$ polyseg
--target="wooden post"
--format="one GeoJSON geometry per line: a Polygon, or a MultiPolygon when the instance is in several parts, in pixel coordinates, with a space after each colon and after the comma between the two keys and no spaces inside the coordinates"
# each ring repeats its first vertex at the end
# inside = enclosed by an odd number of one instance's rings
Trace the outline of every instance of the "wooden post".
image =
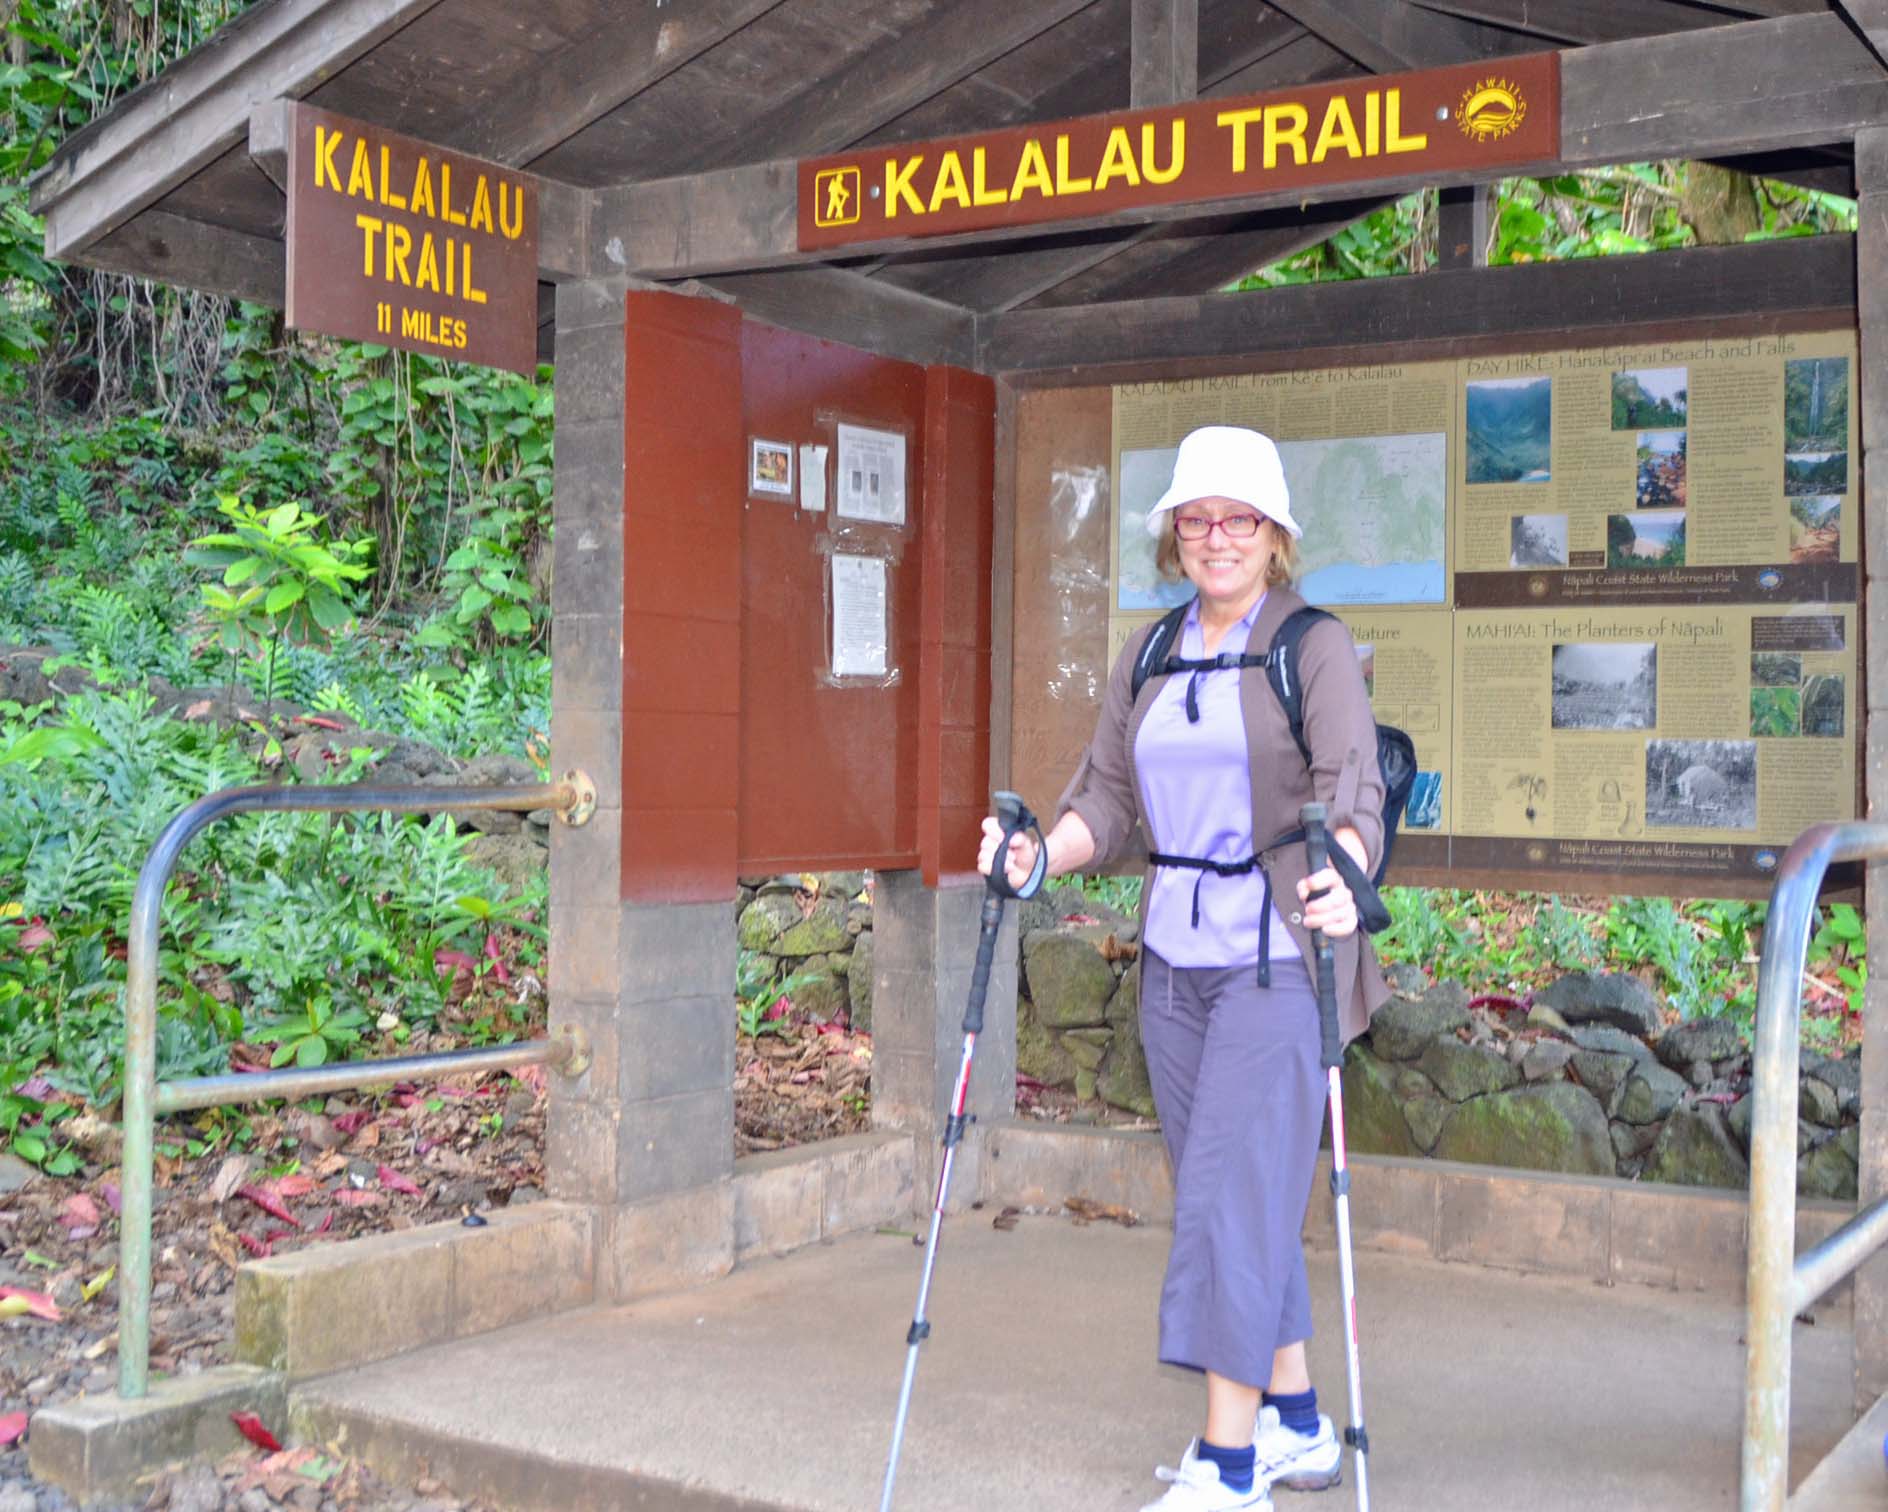
{"type": "MultiPolygon", "coordinates": [[[[1860,212],[1856,243],[1860,411],[1866,559],[1863,613],[1868,653],[1864,674],[1867,714],[1865,759],[1867,815],[1876,820],[1888,813],[1888,678],[1880,661],[1888,650],[1888,595],[1879,595],[1873,585],[1888,582],[1888,529],[1881,525],[1888,506],[1888,380],[1872,381],[1888,361],[1888,127],[1873,127],[1855,134],[1856,174],[1860,212]]],[[[1888,1195],[1888,977],[1869,982],[1865,996],[1858,1193],[1862,1205],[1888,1195]]],[[[1878,1254],[1857,1272],[1854,1291],[1854,1368],[1857,1411],[1867,1410],[1888,1388],[1888,1254],[1878,1254]]],[[[1888,952],[1888,863],[1868,867],[1865,908],[1869,943],[1888,952]]]]}
{"type": "Polygon", "coordinates": [[[1132,0],[1131,67],[1130,103],[1135,109],[1195,99],[1198,88],[1198,0],[1132,0]]]}
{"type": "Polygon", "coordinates": [[[1489,230],[1489,202],[1488,185],[1446,187],[1439,191],[1438,269],[1485,267],[1489,230]]]}

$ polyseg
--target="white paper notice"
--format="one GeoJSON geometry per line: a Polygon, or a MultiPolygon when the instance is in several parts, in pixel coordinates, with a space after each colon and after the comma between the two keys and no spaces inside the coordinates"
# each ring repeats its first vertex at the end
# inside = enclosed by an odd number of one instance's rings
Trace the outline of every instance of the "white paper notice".
{"type": "Polygon", "coordinates": [[[884,676],[887,670],[886,595],[886,563],[882,558],[837,554],[831,558],[833,623],[832,670],[834,676],[884,676]]]}
{"type": "Polygon", "coordinates": [[[903,527],[906,520],[906,447],[903,435],[842,424],[837,427],[838,467],[836,509],[838,516],[903,527]]]}
{"type": "Polygon", "coordinates": [[[824,445],[801,445],[799,449],[800,475],[799,505],[803,511],[822,512],[826,509],[827,489],[826,471],[829,448],[824,445]]]}

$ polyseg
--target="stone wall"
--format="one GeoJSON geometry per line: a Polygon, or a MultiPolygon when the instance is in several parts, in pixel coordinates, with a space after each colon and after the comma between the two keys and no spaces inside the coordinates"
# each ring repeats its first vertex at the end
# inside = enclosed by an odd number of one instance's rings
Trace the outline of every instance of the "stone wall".
{"type": "Polygon", "coordinates": [[[861,1032],[871,1029],[873,946],[871,905],[861,897],[867,886],[864,872],[841,872],[816,875],[742,879],[736,901],[737,943],[745,954],[741,969],[747,987],[784,987],[796,1010],[820,1021],[838,1020],[861,1032]]]}

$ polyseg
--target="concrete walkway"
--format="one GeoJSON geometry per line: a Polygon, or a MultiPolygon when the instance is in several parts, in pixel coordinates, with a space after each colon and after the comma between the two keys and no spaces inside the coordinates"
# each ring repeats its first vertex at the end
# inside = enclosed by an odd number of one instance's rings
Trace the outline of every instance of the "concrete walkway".
{"type": "MultiPolygon", "coordinates": [[[[460,1492],[520,1508],[780,1508],[822,1512],[876,1508],[921,1255],[907,1238],[866,1234],[750,1266],[707,1288],[614,1309],[570,1314],[326,1379],[298,1393],[298,1429],[345,1445],[396,1474],[428,1468],[460,1492]]],[[[1360,1307],[1374,1505],[1384,1512],[1508,1508],[1537,1512],[1730,1507],[1735,1501],[1743,1355],[1741,1307],[1703,1298],[1370,1254],[1361,1257],[1360,1307]]],[[[1158,1491],[1153,1465],[1174,1462],[1200,1417],[1196,1378],[1154,1364],[1154,1309],[1169,1233],[1027,1216],[1013,1232],[994,1231],[985,1213],[948,1221],[898,1486],[900,1512],[1131,1512],[1158,1491]]],[[[1796,1329],[1792,1481],[1800,1480],[1850,1425],[1849,1331],[1839,1321],[1796,1329]]],[[[1315,1379],[1341,1425],[1344,1384],[1338,1334],[1329,1326],[1313,1346],[1315,1379]]],[[[1312,1264],[1320,1320],[1335,1315],[1335,1257],[1312,1264]]],[[[1318,1498],[1280,1493],[1280,1510],[1351,1505],[1345,1490],[1318,1498]]]]}

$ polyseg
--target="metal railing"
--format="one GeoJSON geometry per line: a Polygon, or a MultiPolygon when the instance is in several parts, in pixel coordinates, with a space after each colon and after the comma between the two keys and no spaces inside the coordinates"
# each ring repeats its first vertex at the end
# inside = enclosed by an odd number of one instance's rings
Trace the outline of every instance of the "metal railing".
{"type": "Polygon", "coordinates": [[[1741,1495],[1743,1512],[1782,1512],[1787,1497],[1791,1332],[1794,1318],[1888,1242],[1888,1198],[1863,1207],[1838,1230],[1800,1256],[1795,1254],[1800,999],[1815,903],[1826,872],[1832,864],[1888,858],[1888,824],[1853,822],[1815,825],[1802,833],[1783,856],[1769,906],[1759,977],[1753,1067],[1747,1304],[1747,1352],[1741,1495]]]}
{"type": "Polygon", "coordinates": [[[182,810],[161,833],[139,875],[132,906],[127,964],[118,1343],[120,1396],[140,1398],[148,1391],[155,1118],[160,1114],[275,1098],[291,1099],[369,1085],[546,1064],[578,1075],[588,1064],[587,1046],[570,1026],[549,1039],[507,1046],[302,1068],[193,1078],[159,1084],[156,1079],[157,992],[160,909],[170,875],[183,849],[197,833],[222,818],[246,812],[437,812],[446,810],[553,811],[563,823],[581,826],[595,810],[595,788],[586,774],[572,770],[555,783],[502,786],[253,786],[217,791],[182,810]]]}

